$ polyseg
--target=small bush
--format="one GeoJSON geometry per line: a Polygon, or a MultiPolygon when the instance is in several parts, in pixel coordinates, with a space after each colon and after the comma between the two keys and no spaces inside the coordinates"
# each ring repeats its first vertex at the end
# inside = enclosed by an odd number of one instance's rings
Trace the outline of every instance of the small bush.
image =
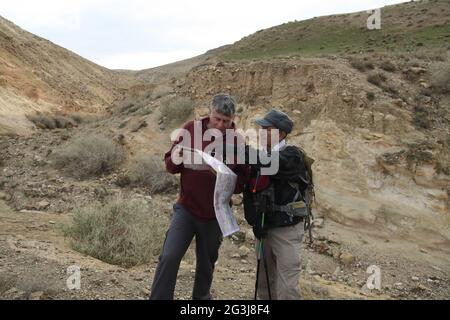
{"type": "Polygon", "coordinates": [[[56,116],[54,117],[55,123],[57,128],[66,128],[73,127],[74,125],[74,123],[68,118],[61,116],[56,116]]]}
{"type": "Polygon", "coordinates": [[[54,119],[54,118],[47,116],[43,115],[38,117],[39,120],[38,121],[48,129],[54,129],[58,126],[56,126],[56,122],[54,119]]]}
{"type": "Polygon", "coordinates": [[[362,72],[366,71],[365,70],[365,66],[363,61],[359,59],[353,59],[350,61],[350,65],[354,68],[362,72]]]}
{"type": "Polygon", "coordinates": [[[164,85],[158,85],[153,91],[151,95],[151,98],[154,99],[158,99],[162,97],[166,96],[172,92],[172,88],[168,86],[164,85]]]}
{"type": "Polygon", "coordinates": [[[15,279],[11,276],[5,274],[1,274],[0,277],[0,296],[5,292],[12,288],[15,284],[16,283],[15,279]]]}
{"type": "Polygon", "coordinates": [[[79,124],[81,124],[83,121],[83,116],[81,114],[77,113],[73,113],[73,114],[68,115],[72,120],[79,124]]]}
{"type": "Polygon", "coordinates": [[[123,188],[128,186],[132,184],[131,183],[129,176],[125,174],[120,174],[115,181],[115,184],[120,187],[123,188]]]}
{"type": "Polygon", "coordinates": [[[166,100],[162,103],[160,109],[161,115],[160,119],[164,119],[170,124],[183,121],[193,112],[194,107],[194,103],[190,99],[185,97],[180,97],[182,98],[178,98],[166,100]]]}
{"type": "Polygon", "coordinates": [[[430,129],[432,125],[432,121],[430,119],[428,109],[422,106],[416,106],[414,107],[413,120],[413,124],[416,128],[423,129],[430,129]]]}
{"type": "Polygon", "coordinates": [[[162,160],[158,157],[148,154],[139,154],[132,163],[131,167],[127,176],[127,178],[122,178],[121,183],[128,181],[131,186],[149,187],[151,193],[158,193],[171,191],[177,188],[178,180],[166,171],[162,160]]]}
{"type": "Polygon", "coordinates": [[[367,99],[371,101],[373,101],[375,99],[375,95],[374,92],[367,92],[366,95],[367,99]]]}
{"type": "Polygon", "coordinates": [[[380,86],[382,82],[386,81],[386,77],[383,73],[379,72],[373,72],[375,73],[370,73],[367,77],[368,82],[369,82],[375,85],[380,86]]]}
{"type": "Polygon", "coordinates": [[[67,143],[58,150],[54,151],[53,159],[56,167],[65,170],[70,174],[76,177],[83,178],[108,173],[115,169],[122,161],[124,156],[120,146],[116,144],[110,139],[101,135],[91,134],[83,137],[79,137],[74,140],[67,143]]]}
{"type": "Polygon", "coordinates": [[[72,119],[67,117],[61,116],[56,116],[48,115],[40,113],[36,113],[38,114],[28,116],[28,119],[34,123],[38,128],[45,129],[50,129],[50,130],[58,128],[67,128],[75,126],[76,124],[72,119]]]}
{"type": "Polygon", "coordinates": [[[118,112],[119,113],[124,113],[128,111],[128,109],[133,107],[134,105],[135,107],[135,98],[134,98],[130,96],[123,99],[119,102],[116,105],[116,109],[118,112]]]}
{"type": "Polygon", "coordinates": [[[373,63],[369,61],[356,58],[352,58],[350,61],[351,66],[356,69],[362,72],[364,72],[367,70],[373,70],[374,68],[374,67],[373,63]]]}
{"type": "Polygon", "coordinates": [[[136,112],[136,111],[140,110],[142,106],[139,104],[135,104],[137,105],[133,105],[133,106],[128,108],[126,112],[127,114],[131,114],[136,112]]]}
{"type": "Polygon", "coordinates": [[[77,124],[86,123],[92,122],[98,120],[99,118],[97,115],[84,113],[74,112],[76,113],[71,113],[66,116],[69,118],[77,124]]]}
{"type": "Polygon", "coordinates": [[[397,70],[397,66],[390,61],[386,60],[380,64],[380,68],[384,70],[389,72],[393,72],[397,70]]]}
{"type": "Polygon", "coordinates": [[[421,77],[419,73],[415,72],[414,72],[410,69],[406,69],[408,70],[403,71],[403,77],[408,81],[413,83],[418,81],[420,78],[421,77]]]}
{"type": "Polygon", "coordinates": [[[153,112],[152,106],[148,105],[140,109],[137,113],[137,115],[144,116],[154,113],[153,112]]]}
{"type": "Polygon", "coordinates": [[[120,109],[120,113],[128,112],[129,109],[133,107],[134,107],[134,103],[130,103],[128,104],[124,104],[120,109]]]}
{"type": "Polygon", "coordinates": [[[450,93],[450,64],[442,63],[438,63],[432,68],[431,75],[431,86],[434,91],[438,93],[444,93],[442,94],[450,93]]]}
{"type": "Polygon", "coordinates": [[[54,118],[50,116],[39,113],[35,114],[37,115],[32,115],[28,116],[28,119],[35,124],[38,128],[45,129],[49,129],[51,130],[56,128],[57,126],[54,118]]]}
{"type": "Polygon", "coordinates": [[[155,215],[146,203],[140,200],[129,200],[118,196],[111,199],[103,206],[99,204],[75,209],[72,224],[64,228],[64,233],[71,241],[71,245],[75,250],[96,258],[108,263],[128,267],[149,262],[160,252],[168,222],[166,217],[155,215]]]}

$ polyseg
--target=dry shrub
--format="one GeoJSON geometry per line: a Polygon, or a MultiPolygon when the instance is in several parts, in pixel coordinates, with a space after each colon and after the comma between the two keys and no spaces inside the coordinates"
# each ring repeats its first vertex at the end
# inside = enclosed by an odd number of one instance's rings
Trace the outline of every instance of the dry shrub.
{"type": "Polygon", "coordinates": [[[71,175],[80,179],[109,173],[118,167],[124,157],[121,147],[109,138],[101,135],[93,134],[82,136],[69,141],[64,145],[54,152],[53,159],[55,166],[60,169],[63,169],[71,175]]]}
{"type": "Polygon", "coordinates": [[[96,204],[86,207],[80,207],[75,209],[72,223],[64,229],[65,237],[70,238],[72,247],[78,251],[108,263],[128,267],[149,262],[160,253],[168,223],[167,217],[156,215],[144,201],[135,199],[129,200],[120,195],[108,200],[105,205],[96,204]]]}

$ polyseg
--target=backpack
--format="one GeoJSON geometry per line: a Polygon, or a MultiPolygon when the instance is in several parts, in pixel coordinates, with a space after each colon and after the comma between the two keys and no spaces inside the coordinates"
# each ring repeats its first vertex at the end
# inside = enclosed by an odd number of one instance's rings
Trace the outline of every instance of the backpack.
{"type": "MultiPolygon", "coordinates": [[[[276,205],[273,185],[270,184],[256,193],[257,187],[247,194],[244,191],[244,211],[246,220],[253,226],[258,219],[257,212],[262,211],[274,211],[283,212],[291,217],[291,221],[294,216],[300,216],[304,218],[304,229],[309,231],[310,245],[313,241],[312,234],[312,225],[313,216],[311,207],[315,198],[313,178],[312,165],[315,160],[309,157],[303,149],[294,146],[302,154],[305,170],[298,171],[295,175],[291,175],[288,179],[287,174],[283,175],[290,187],[297,191],[291,202],[286,205],[276,205]]],[[[259,181],[260,177],[252,180],[259,181]]]]}

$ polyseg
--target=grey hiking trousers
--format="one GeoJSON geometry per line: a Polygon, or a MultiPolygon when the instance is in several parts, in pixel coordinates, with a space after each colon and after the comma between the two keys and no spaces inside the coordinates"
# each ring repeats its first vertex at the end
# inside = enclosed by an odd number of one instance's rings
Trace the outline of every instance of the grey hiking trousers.
{"type": "Polygon", "coordinates": [[[217,220],[209,221],[202,221],[197,219],[189,212],[177,203],[173,207],[173,216],[168,230],[166,236],[163,247],[155,273],[152,285],[150,297],[151,300],[172,300],[174,295],[175,285],[180,263],[195,235],[196,243],[196,268],[192,299],[197,300],[207,300],[212,298],[210,292],[214,269],[215,264],[218,258],[218,253],[222,240],[222,234],[219,226],[217,220]]]}
{"type": "MultiPolygon", "coordinates": [[[[299,282],[301,267],[301,245],[304,235],[304,224],[301,222],[296,225],[269,229],[267,236],[263,241],[263,249],[267,264],[271,295],[272,300],[298,300],[302,299],[299,286],[299,282]]],[[[269,300],[269,290],[263,261],[261,261],[258,283],[258,298],[264,300],[269,300]]],[[[256,241],[256,249],[258,252],[260,241],[256,241]]]]}

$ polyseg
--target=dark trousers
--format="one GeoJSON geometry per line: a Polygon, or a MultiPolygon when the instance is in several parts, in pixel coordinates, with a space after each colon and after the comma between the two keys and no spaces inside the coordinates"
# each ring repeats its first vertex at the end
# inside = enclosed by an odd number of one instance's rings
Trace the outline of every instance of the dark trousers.
{"type": "Polygon", "coordinates": [[[197,219],[189,212],[183,208],[180,204],[176,203],[173,207],[173,216],[168,230],[166,236],[154,277],[150,297],[151,300],[172,300],[174,295],[175,286],[180,263],[195,235],[196,242],[196,271],[192,299],[197,300],[204,300],[211,299],[210,289],[213,277],[214,267],[218,257],[218,253],[222,240],[222,234],[219,226],[217,220],[204,222],[197,219]]]}

